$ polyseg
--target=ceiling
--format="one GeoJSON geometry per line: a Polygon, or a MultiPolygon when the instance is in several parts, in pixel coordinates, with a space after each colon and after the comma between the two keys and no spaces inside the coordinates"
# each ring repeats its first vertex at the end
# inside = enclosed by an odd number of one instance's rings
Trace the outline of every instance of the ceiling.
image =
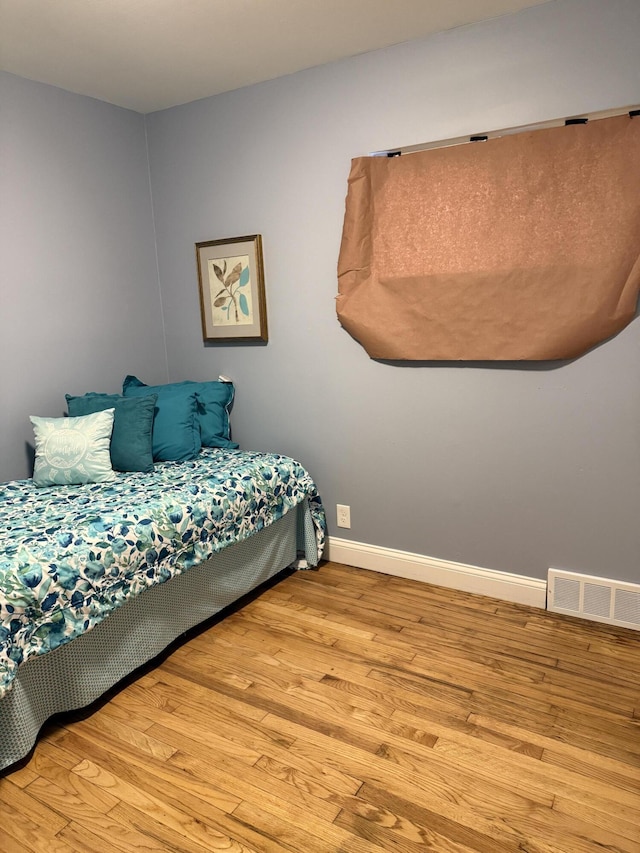
{"type": "Polygon", "coordinates": [[[511,13],[550,0],[0,0],[0,69],[145,113],[199,99],[336,60],[495,16],[511,13]]]}

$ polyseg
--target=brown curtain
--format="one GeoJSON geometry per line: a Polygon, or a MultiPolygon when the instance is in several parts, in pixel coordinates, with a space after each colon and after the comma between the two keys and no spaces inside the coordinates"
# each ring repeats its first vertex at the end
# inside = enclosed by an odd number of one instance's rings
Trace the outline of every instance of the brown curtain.
{"type": "Polygon", "coordinates": [[[340,322],[373,358],[400,360],[540,360],[573,358],[624,328],[634,318],[640,283],[640,120],[626,115],[394,157],[364,157],[353,160],[349,181],[343,234],[339,260],[337,310],[340,322]]]}

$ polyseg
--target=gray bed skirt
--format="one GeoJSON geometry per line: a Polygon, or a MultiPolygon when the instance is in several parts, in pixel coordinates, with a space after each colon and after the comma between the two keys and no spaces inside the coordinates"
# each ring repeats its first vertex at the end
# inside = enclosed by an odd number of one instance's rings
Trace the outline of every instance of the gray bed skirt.
{"type": "Polygon", "coordinates": [[[297,566],[297,558],[302,557],[301,567],[318,564],[318,555],[314,527],[306,500],[277,522],[243,541],[225,549],[207,561],[164,583],[147,590],[115,611],[89,632],[47,654],[30,659],[21,666],[12,688],[0,702],[0,771],[23,758],[32,750],[42,725],[51,716],[59,712],[75,710],[90,704],[123,678],[156,656],[181,634],[209,618],[290,566],[297,566]]]}

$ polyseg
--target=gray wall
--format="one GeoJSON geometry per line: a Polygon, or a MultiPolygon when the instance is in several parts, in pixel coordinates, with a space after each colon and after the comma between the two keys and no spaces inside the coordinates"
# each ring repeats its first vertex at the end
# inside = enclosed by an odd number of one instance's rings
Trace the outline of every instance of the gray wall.
{"type": "Polygon", "coordinates": [[[539,366],[397,366],[371,361],[335,318],[336,268],[350,158],[373,151],[636,103],[640,97],[640,4],[635,0],[560,0],[519,14],[460,29],[147,116],[147,124],[160,275],[170,379],[216,377],[220,371],[236,379],[234,434],[243,447],[278,450],[298,457],[313,472],[328,509],[331,533],[359,541],[540,578],[550,565],[628,580],[639,580],[640,530],[640,322],[572,364],[539,366]],[[193,242],[256,233],[264,236],[270,339],[267,347],[202,345],[193,242]],[[351,505],[352,530],[335,529],[335,502],[351,505]]]}
{"type": "Polygon", "coordinates": [[[82,393],[89,390],[118,391],[125,373],[138,371],[153,380],[165,381],[167,375],[152,219],[144,120],[139,114],[0,72],[0,475],[0,480],[30,475],[28,445],[34,438],[28,415],[61,416],[66,409],[64,393],[82,393]]]}
{"type": "Polygon", "coordinates": [[[635,0],[561,0],[516,15],[457,30],[151,115],[145,118],[106,104],[0,72],[0,480],[28,475],[29,414],[61,415],[65,392],[117,391],[124,374],[132,371],[148,382],[231,375],[239,389],[233,419],[235,436],[246,448],[273,449],[296,456],[313,471],[328,509],[331,532],[354,540],[541,578],[549,565],[638,581],[640,478],[640,329],[638,320],[614,339],[571,364],[532,366],[399,366],[372,362],[335,318],[336,267],[350,158],[372,151],[638,102],[640,95],[640,4],[635,0]],[[262,232],[264,237],[270,338],[268,346],[204,346],[201,339],[194,251],[195,241],[262,232]],[[337,501],[352,506],[352,530],[337,530],[333,521],[337,501]],[[149,162],[156,228],[151,211],[149,162]]]}

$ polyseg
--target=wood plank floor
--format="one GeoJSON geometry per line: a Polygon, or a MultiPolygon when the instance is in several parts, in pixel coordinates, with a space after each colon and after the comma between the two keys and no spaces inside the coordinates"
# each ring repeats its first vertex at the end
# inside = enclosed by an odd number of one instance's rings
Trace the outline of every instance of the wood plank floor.
{"type": "Polygon", "coordinates": [[[0,780],[0,850],[96,853],[124,851],[351,853],[472,853],[639,853],[640,842],[640,633],[569,619],[527,607],[327,563],[319,571],[295,573],[182,646],[83,719],[60,723],[45,730],[29,762],[0,780]]]}

